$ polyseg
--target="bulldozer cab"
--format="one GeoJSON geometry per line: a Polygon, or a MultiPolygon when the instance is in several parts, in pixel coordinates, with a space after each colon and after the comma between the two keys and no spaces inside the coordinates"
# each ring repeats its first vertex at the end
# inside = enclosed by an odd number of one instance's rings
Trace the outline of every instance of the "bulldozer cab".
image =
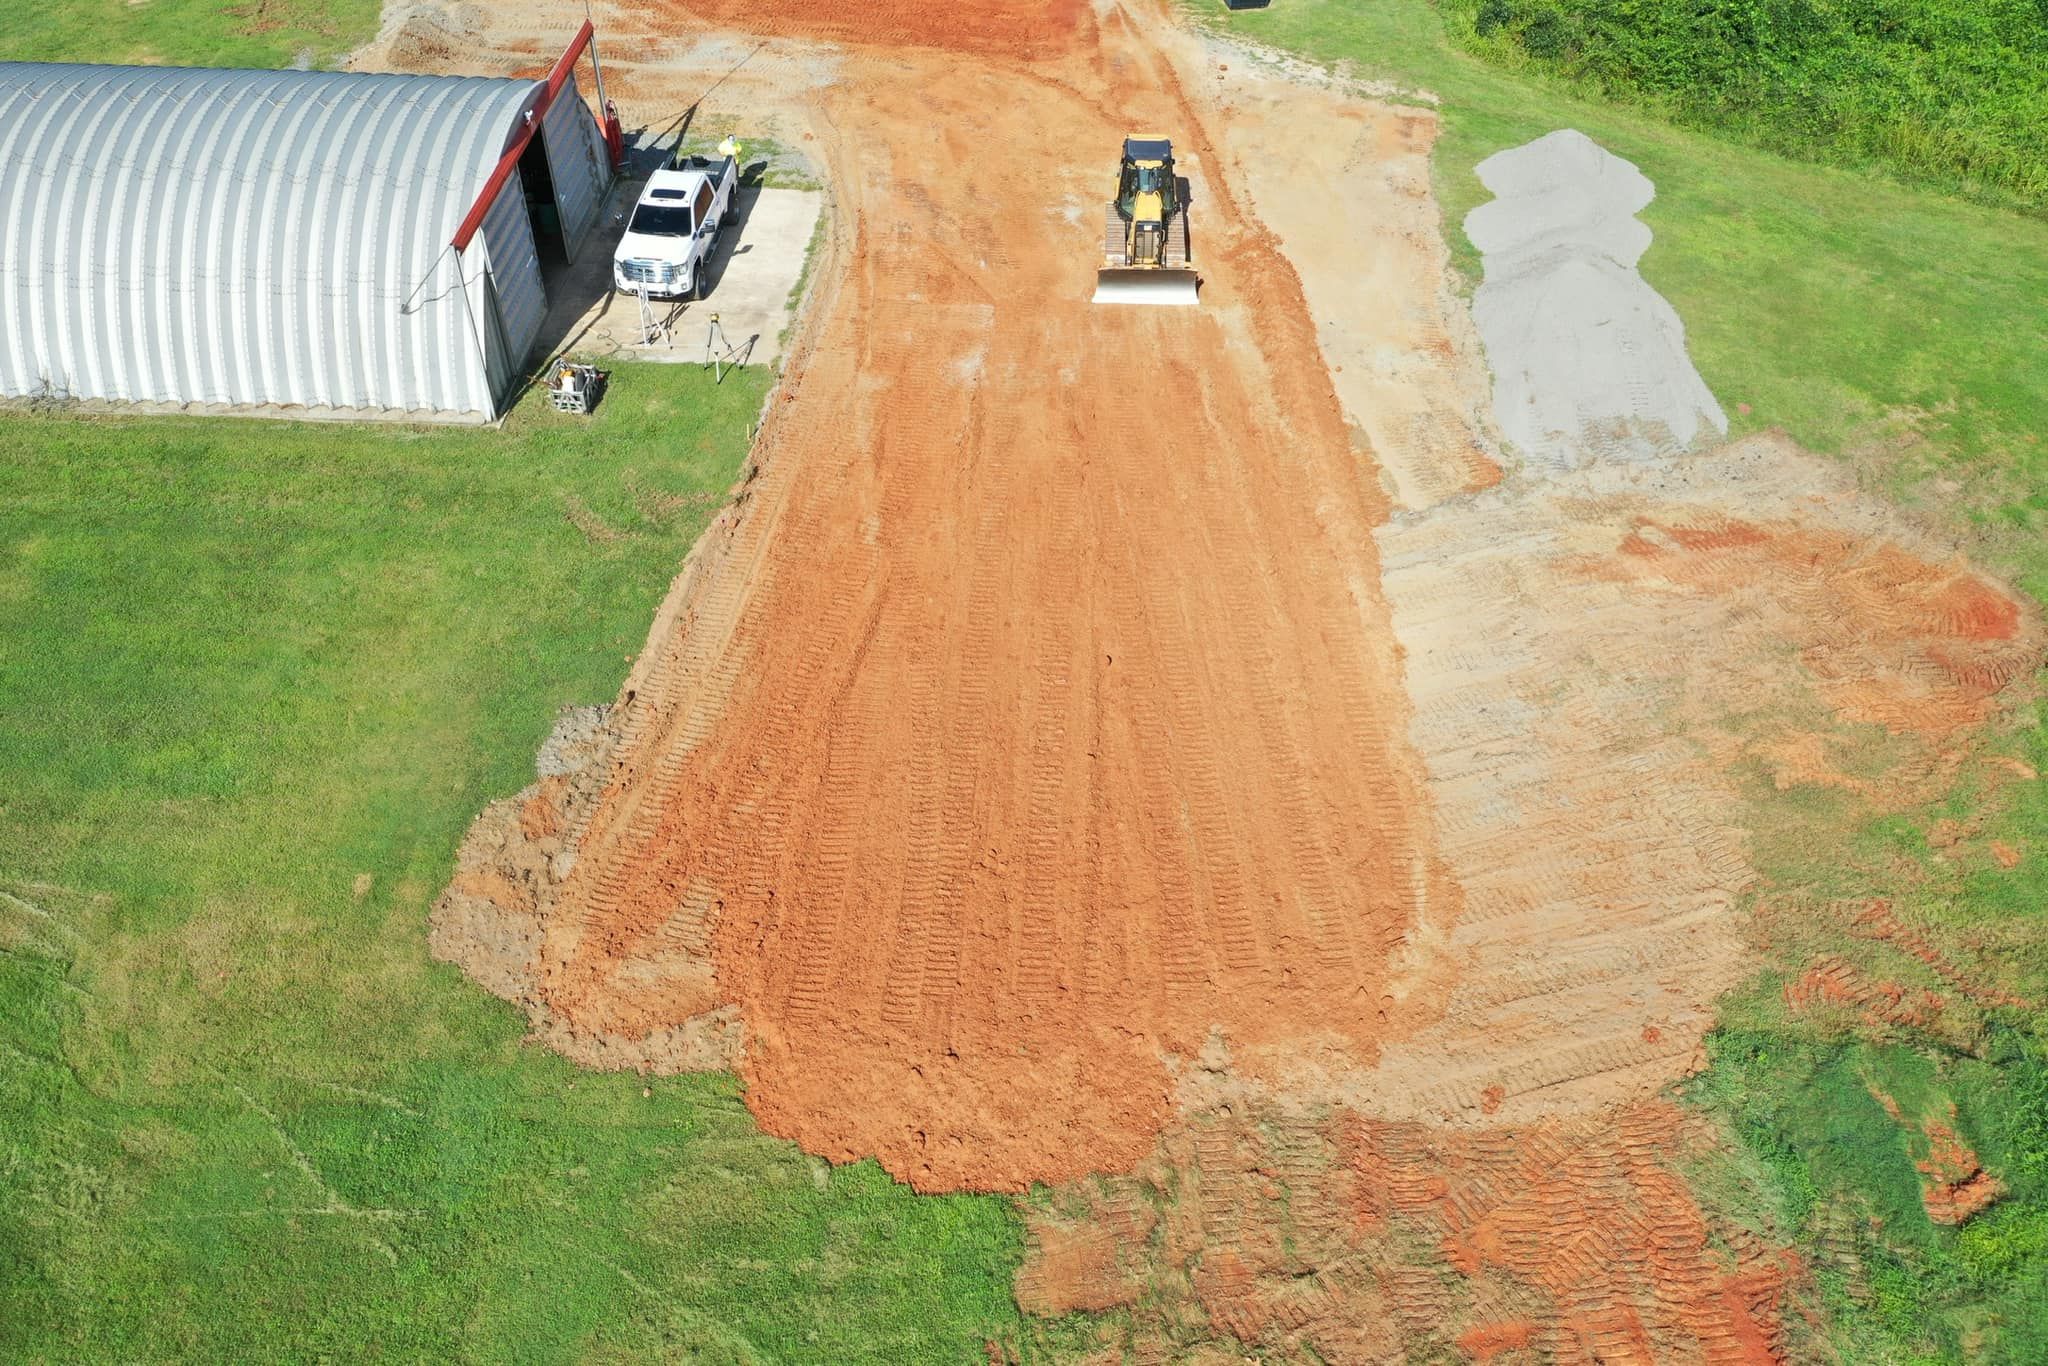
{"type": "Polygon", "coordinates": [[[1178,210],[1178,184],[1174,169],[1170,140],[1129,138],[1125,141],[1117,200],[1119,214],[1128,221],[1161,221],[1178,210]]]}

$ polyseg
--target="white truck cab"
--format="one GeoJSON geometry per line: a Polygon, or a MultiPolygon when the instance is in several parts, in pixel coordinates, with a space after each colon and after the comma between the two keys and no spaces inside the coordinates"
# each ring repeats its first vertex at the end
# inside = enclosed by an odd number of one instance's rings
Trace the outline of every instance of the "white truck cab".
{"type": "Polygon", "coordinates": [[[700,297],[705,268],[729,213],[737,177],[738,148],[730,139],[720,149],[722,159],[694,156],[677,158],[653,173],[633,209],[626,230],[613,256],[616,291],[668,299],[700,297]]]}

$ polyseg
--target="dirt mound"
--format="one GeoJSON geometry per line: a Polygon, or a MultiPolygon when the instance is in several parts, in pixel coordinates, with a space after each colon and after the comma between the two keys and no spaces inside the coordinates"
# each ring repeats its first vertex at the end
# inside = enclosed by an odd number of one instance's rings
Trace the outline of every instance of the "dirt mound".
{"type": "Polygon", "coordinates": [[[1778,1308],[1798,1265],[1748,1229],[1710,1220],[1692,1200],[1678,1167],[1712,1155],[1711,1133],[1665,1102],[1510,1129],[1459,1130],[1370,1120],[1346,1111],[1320,1117],[1257,1106],[1192,1115],[1136,1175],[1068,1191],[1026,1211],[1031,1248],[1018,1278],[1019,1302],[1040,1314],[1124,1305],[1126,1322],[1109,1343],[1141,1361],[1181,1359],[1204,1343],[1260,1348],[1292,1358],[1364,1363],[1442,1355],[1576,1361],[1777,1361],[1786,1355],[1778,1308]]]}

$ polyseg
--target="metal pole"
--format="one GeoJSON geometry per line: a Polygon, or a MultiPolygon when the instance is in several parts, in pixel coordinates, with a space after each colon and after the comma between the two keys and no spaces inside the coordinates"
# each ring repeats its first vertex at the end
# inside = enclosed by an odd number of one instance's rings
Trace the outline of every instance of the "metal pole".
{"type": "MultiPolygon", "coordinates": [[[[602,121],[607,104],[604,89],[602,73],[594,30],[588,49],[592,63],[597,97],[597,107],[602,121]]],[[[594,20],[591,16],[588,0],[586,0],[586,20],[594,25],[594,20]]]]}
{"type": "Polygon", "coordinates": [[[464,316],[469,323],[473,338],[477,344],[486,397],[490,410],[490,418],[494,421],[502,415],[497,411],[499,399],[490,372],[488,347],[478,326],[471,303],[462,252],[451,245],[444,250],[452,260],[457,273],[458,289],[462,302],[464,316]]]}

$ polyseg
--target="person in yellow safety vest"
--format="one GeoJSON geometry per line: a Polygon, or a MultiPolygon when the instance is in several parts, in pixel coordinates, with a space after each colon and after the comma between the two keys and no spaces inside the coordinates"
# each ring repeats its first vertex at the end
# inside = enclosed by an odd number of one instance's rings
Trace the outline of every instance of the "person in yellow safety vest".
{"type": "Polygon", "coordinates": [[[719,145],[717,150],[721,156],[733,160],[736,164],[741,152],[741,147],[734,136],[728,134],[719,145]]]}

